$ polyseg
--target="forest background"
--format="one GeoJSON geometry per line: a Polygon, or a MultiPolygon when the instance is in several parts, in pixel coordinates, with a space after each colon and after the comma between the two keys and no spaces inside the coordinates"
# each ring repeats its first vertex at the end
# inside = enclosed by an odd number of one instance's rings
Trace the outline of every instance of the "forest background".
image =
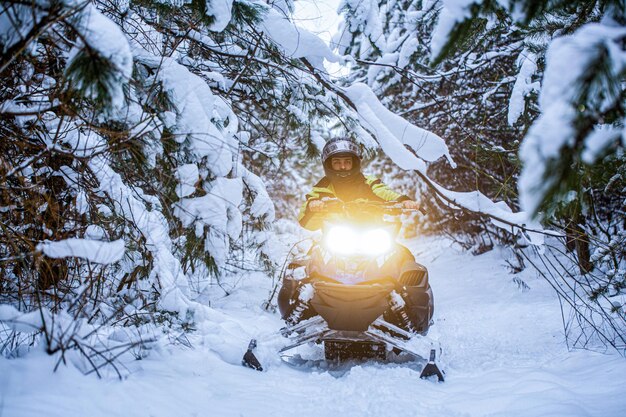
{"type": "Polygon", "coordinates": [[[279,276],[285,253],[274,234],[298,234],[291,221],[306,189],[322,174],[317,157],[325,139],[340,136],[358,141],[370,163],[367,169],[422,202],[428,215],[406,220],[406,234],[445,234],[476,255],[503,245],[511,249],[508,261],[513,272],[535,267],[557,291],[564,306],[564,330],[571,347],[607,347],[624,353],[626,270],[626,129],[626,7],[622,1],[448,0],[399,1],[345,0],[339,6],[342,23],[329,48],[320,38],[293,24],[294,1],[226,0],[154,1],[11,0],[2,2],[0,17],[1,74],[0,115],[0,351],[7,357],[23,356],[36,345],[53,355],[79,354],[88,368],[97,372],[128,352],[149,351],[150,344],[176,339],[218,316],[209,304],[216,291],[228,296],[251,270],[279,276]],[[347,69],[336,76],[325,71],[324,60],[347,69]]]}

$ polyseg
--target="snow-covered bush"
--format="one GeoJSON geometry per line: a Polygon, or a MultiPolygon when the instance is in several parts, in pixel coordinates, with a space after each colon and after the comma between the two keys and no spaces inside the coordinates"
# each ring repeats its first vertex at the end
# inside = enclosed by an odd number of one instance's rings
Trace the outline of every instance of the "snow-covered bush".
{"type": "Polygon", "coordinates": [[[310,38],[304,51],[291,41],[298,30],[276,9],[263,2],[124,2],[108,0],[93,2],[7,3],[0,15],[3,83],[0,99],[1,156],[0,233],[0,348],[5,355],[19,354],[24,345],[38,345],[53,353],[79,350],[95,370],[113,361],[121,345],[135,349],[165,332],[189,330],[208,316],[207,307],[198,303],[213,285],[248,270],[273,270],[276,261],[269,227],[275,216],[273,203],[250,156],[259,152],[254,146],[268,119],[289,116],[291,132],[299,128],[311,130],[309,119],[337,106],[335,98],[329,98],[310,73],[320,66],[320,58],[337,59],[321,41],[310,38]],[[28,332],[16,324],[39,311],[42,319],[32,321],[28,332]],[[117,327],[136,328],[123,338],[117,327]],[[332,108],[320,111],[315,101],[332,108]]]}
{"type": "MultiPolygon", "coordinates": [[[[553,274],[567,290],[576,282],[574,294],[564,290],[561,295],[570,301],[578,319],[588,324],[585,329],[614,347],[623,347],[625,328],[623,305],[625,260],[622,237],[625,225],[624,150],[624,29],[626,10],[623,1],[541,2],[522,0],[504,2],[443,0],[419,1],[384,0],[375,2],[342,2],[345,24],[335,43],[358,59],[351,78],[366,81],[386,104],[420,126],[425,126],[446,138],[452,155],[462,169],[451,170],[444,164],[430,165],[429,174],[452,188],[481,190],[487,196],[506,201],[511,207],[522,207],[551,227],[562,230],[565,237],[556,251],[553,274]]],[[[516,244],[480,217],[464,211],[460,217],[447,210],[442,228],[472,234],[474,242],[492,234],[500,241],[516,244]]],[[[445,211],[445,200],[436,212],[445,211]]],[[[433,194],[432,186],[422,197],[433,194]]]]}
{"type": "MultiPolygon", "coordinates": [[[[439,19],[442,2],[430,1],[389,0],[374,2],[342,2],[342,8],[345,24],[334,41],[341,50],[358,58],[350,77],[370,85],[382,102],[392,110],[414,124],[436,133],[445,139],[456,166],[455,170],[444,160],[429,164],[428,176],[449,189],[458,191],[477,190],[493,200],[502,200],[514,209],[518,209],[516,183],[517,169],[519,162],[516,153],[521,128],[510,126],[502,115],[508,101],[508,91],[514,79],[516,58],[523,48],[520,34],[512,30],[507,21],[492,20],[479,22],[476,26],[476,33],[464,40],[465,49],[460,49],[435,67],[431,55],[431,40],[439,19]]],[[[420,199],[429,212],[422,231],[452,233],[460,239],[459,232],[467,235],[459,242],[478,251],[489,249],[495,241],[516,242],[515,236],[502,231],[482,216],[468,211],[451,210],[448,204],[422,180],[400,171],[395,175],[396,181],[419,188],[420,199]]]]}
{"type": "MultiPolygon", "coordinates": [[[[517,206],[518,147],[524,131],[544,108],[544,100],[536,102],[544,61],[549,39],[585,24],[568,16],[535,33],[538,15],[525,27],[501,5],[492,10],[481,2],[344,1],[348,28],[338,40],[341,54],[352,54],[355,63],[350,82],[336,83],[324,72],[322,61],[345,62],[316,37],[290,23],[291,1],[230,0],[205,2],[96,0],[33,3],[9,2],[0,14],[0,70],[5,81],[0,96],[0,327],[0,350],[6,355],[20,355],[24,346],[37,345],[64,359],[78,351],[85,367],[98,371],[130,348],[138,358],[161,334],[189,331],[208,318],[218,319],[204,303],[215,282],[220,285],[247,270],[271,270],[276,264],[270,226],[276,216],[273,197],[282,216],[297,209],[302,186],[312,182],[311,161],[329,136],[353,137],[371,154],[379,147],[400,168],[413,171],[410,177],[389,168],[389,174],[423,182],[422,195],[437,195],[432,204],[449,213],[475,213],[448,224],[477,236],[486,231],[501,240],[541,242],[538,226],[510,208],[517,206]],[[445,43],[449,31],[454,43],[445,43]]],[[[583,147],[573,147],[593,176],[587,188],[559,195],[549,206],[575,246],[582,272],[601,271],[600,278],[584,288],[597,298],[623,293],[623,211],[615,211],[623,198],[623,144],[611,147],[623,122],[623,84],[609,98],[603,96],[604,76],[581,103],[569,100],[568,106],[591,108],[583,147]],[[604,200],[594,197],[601,184],[620,198],[604,200]],[[586,210],[590,203],[602,202],[602,209],[586,210]],[[611,166],[609,180],[600,173],[611,166]],[[586,252],[590,265],[580,263],[586,252]]],[[[613,33],[588,44],[605,46],[611,59],[622,56],[623,34],[613,33]]],[[[613,80],[624,75],[618,58],[607,73],[613,80]]],[[[528,135],[543,145],[542,131],[533,127],[528,135]]],[[[533,159],[531,139],[522,155],[523,160],[533,159]]],[[[584,18],[591,21],[603,13],[593,8],[584,18]]]]}
{"type": "MultiPolygon", "coordinates": [[[[613,330],[595,333],[614,347],[623,345],[624,321],[621,296],[624,285],[624,253],[619,244],[624,229],[626,190],[623,183],[624,143],[624,3],[612,1],[540,2],[522,0],[506,2],[442,0],[422,1],[385,0],[361,2],[345,0],[339,7],[345,20],[334,40],[341,53],[349,53],[357,60],[350,75],[350,80],[368,83],[384,104],[418,126],[423,126],[445,138],[458,168],[453,170],[443,161],[429,165],[428,176],[455,190],[480,190],[484,195],[540,216],[546,225],[564,231],[563,250],[556,248],[563,278],[580,283],[576,292],[583,305],[574,303],[578,317],[589,317],[592,310],[603,312],[603,325],[613,330]]],[[[388,168],[389,174],[401,183],[419,184],[419,195],[430,214],[422,226],[426,231],[462,233],[461,243],[480,252],[500,241],[517,247],[519,240],[470,210],[450,210],[449,201],[423,177],[388,168]]],[[[518,248],[515,269],[524,267],[523,254],[518,248]]]]}

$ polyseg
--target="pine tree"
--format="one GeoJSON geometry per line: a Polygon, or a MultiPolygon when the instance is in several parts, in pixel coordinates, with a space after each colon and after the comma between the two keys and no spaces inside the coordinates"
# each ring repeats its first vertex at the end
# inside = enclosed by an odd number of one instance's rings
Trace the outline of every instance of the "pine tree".
{"type": "MultiPolygon", "coordinates": [[[[343,35],[335,40],[346,53],[356,54],[360,59],[351,74],[351,79],[367,82],[388,107],[416,125],[436,133],[445,139],[458,166],[453,171],[445,161],[430,164],[428,173],[431,178],[453,190],[478,190],[490,198],[504,201],[513,208],[518,208],[516,184],[519,163],[516,153],[522,127],[509,125],[501,110],[507,106],[511,87],[516,70],[516,60],[523,48],[521,35],[509,26],[510,21],[478,21],[473,24],[474,33],[464,38],[464,48],[438,64],[431,59],[431,37],[438,20],[440,7],[438,2],[380,1],[375,11],[372,4],[368,13],[352,10],[347,2],[344,15],[346,22],[343,35]],[[359,22],[359,16],[377,16],[374,26],[382,28],[376,40],[363,33],[378,33],[375,29],[367,28],[370,20],[359,22]]],[[[477,216],[467,212],[461,213],[449,210],[418,180],[424,205],[429,208],[430,217],[427,223],[432,230],[464,231],[471,234],[470,247],[477,237],[479,246],[491,246],[489,238],[484,244],[478,234],[485,233],[510,241],[510,235],[504,234],[477,216]]],[[[398,173],[398,179],[405,177],[406,173],[398,173]]]]}
{"type": "MultiPolygon", "coordinates": [[[[97,336],[111,324],[135,326],[140,337],[129,342],[131,346],[143,344],[142,336],[155,326],[165,326],[164,332],[191,329],[210,314],[201,301],[213,283],[221,284],[247,270],[271,271],[276,264],[270,227],[276,211],[260,175],[260,149],[269,139],[286,152],[295,147],[311,148],[311,135],[317,128],[312,120],[342,110],[341,104],[317,80],[317,64],[305,58],[293,58],[280,42],[267,34],[266,18],[281,19],[280,10],[261,2],[234,1],[230,10],[215,8],[212,2],[173,3],[145,1],[126,3],[105,0],[92,3],[8,4],[2,13],[12,22],[0,35],[4,88],[0,96],[2,202],[0,252],[0,302],[20,309],[23,314],[38,308],[47,319],[35,343],[45,343],[50,354],[98,344],[108,339],[97,336]],[[100,250],[109,242],[123,241],[125,248],[120,262],[98,264],[96,255],[80,249],[76,256],[53,257],[53,249],[70,243],[69,238],[98,243],[100,250]],[[74,330],[87,326],[98,326],[87,339],[76,338],[74,330]]],[[[116,355],[107,345],[107,356],[85,355],[95,371],[116,355]]],[[[7,337],[22,340],[15,331],[7,337]]],[[[1,344],[11,350],[19,346],[1,344]]]]}
{"type": "MultiPolygon", "coordinates": [[[[551,282],[576,311],[579,323],[586,323],[573,338],[584,343],[598,337],[614,347],[624,346],[624,317],[620,315],[623,281],[624,252],[619,247],[624,231],[623,143],[624,121],[624,28],[626,11],[621,1],[513,1],[509,2],[473,1],[462,4],[444,1],[414,1],[344,2],[346,25],[338,44],[361,60],[351,76],[356,79],[367,81],[387,104],[419,125],[433,130],[446,138],[452,153],[462,169],[451,171],[441,164],[430,167],[430,175],[443,183],[478,189],[492,198],[500,198],[537,216],[550,226],[564,231],[563,251],[569,251],[575,268],[562,264],[559,256],[547,262],[551,282]],[[570,292],[572,281],[581,292],[570,292]]],[[[460,230],[478,238],[493,233],[493,227],[479,219],[456,218],[444,222],[444,229],[460,230]]],[[[561,244],[555,244],[553,251],[561,252],[561,244]]]]}

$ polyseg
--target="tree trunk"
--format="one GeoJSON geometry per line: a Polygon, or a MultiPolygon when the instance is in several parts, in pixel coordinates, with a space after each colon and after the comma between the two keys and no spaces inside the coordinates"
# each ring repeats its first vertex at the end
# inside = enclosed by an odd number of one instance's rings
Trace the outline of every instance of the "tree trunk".
{"type": "Polygon", "coordinates": [[[581,274],[584,275],[592,271],[594,266],[590,258],[590,241],[589,237],[579,223],[571,222],[566,228],[566,247],[569,252],[576,254],[578,267],[581,274]]]}

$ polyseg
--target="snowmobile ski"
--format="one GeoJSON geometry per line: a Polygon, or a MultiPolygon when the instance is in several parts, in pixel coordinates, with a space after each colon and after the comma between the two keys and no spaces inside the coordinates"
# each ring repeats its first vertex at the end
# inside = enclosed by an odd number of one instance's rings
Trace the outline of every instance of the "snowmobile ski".
{"type": "Polygon", "coordinates": [[[428,363],[424,367],[419,378],[426,379],[432,376],[437,376],[439,382],[443,382],[445,381],[443,373],[435,363],[436,351],[435,349],[431,349],[430,356],[428,363]]]}
{"type": "Polygon", "coordinates": [[[259,371],[263,371],[263,368],[259,361],[253,352],[257,345],[256,339],[251,339],[247,350],[243,357],[242,361],[242,365],[253,369],[259,371]]]}

